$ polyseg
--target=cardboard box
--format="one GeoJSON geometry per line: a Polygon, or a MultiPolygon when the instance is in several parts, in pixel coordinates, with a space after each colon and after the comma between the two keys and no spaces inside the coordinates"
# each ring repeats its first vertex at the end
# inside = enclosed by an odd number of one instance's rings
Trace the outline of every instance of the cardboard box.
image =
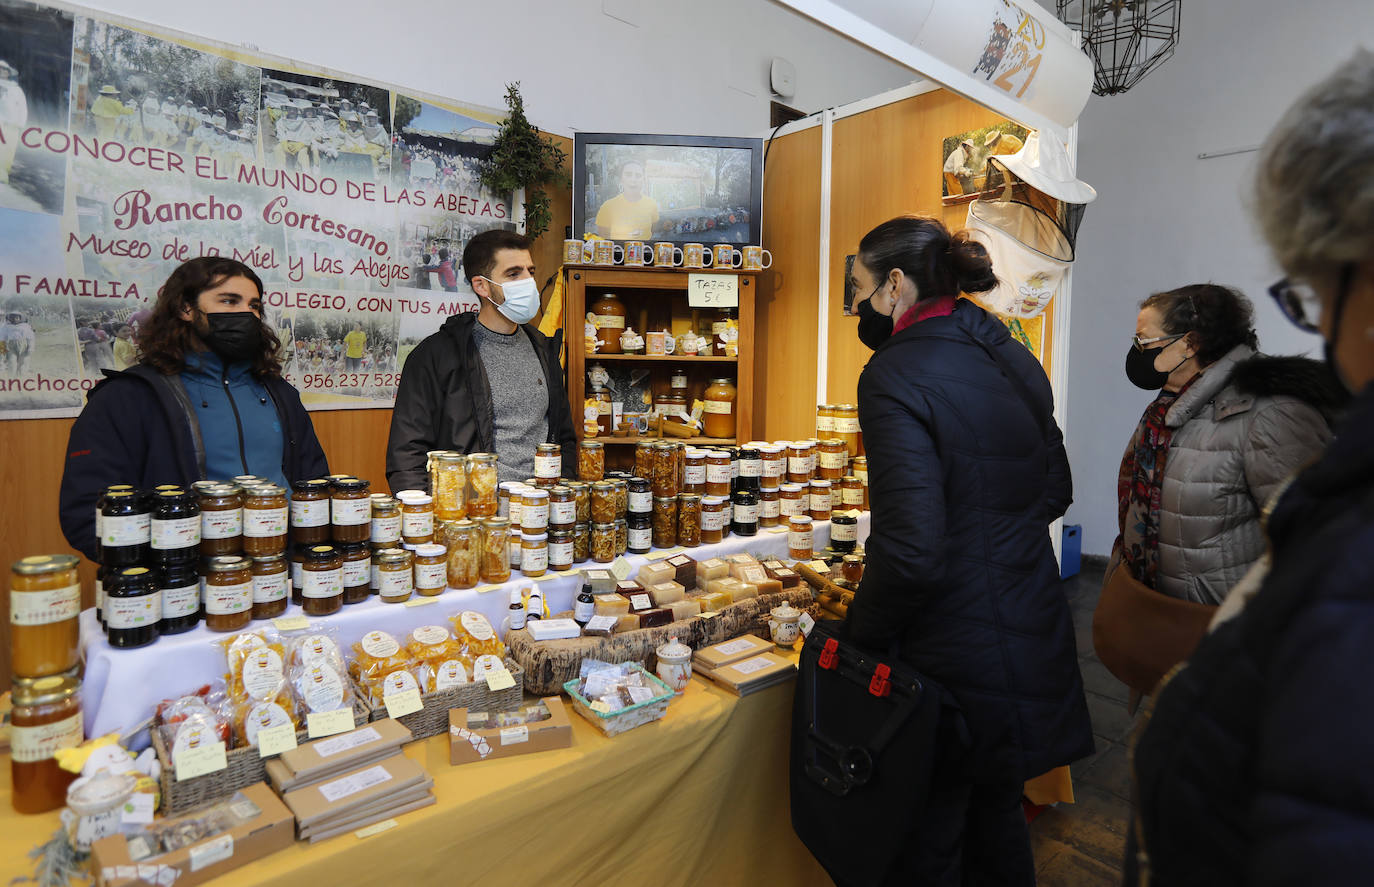
{"type": "Polygon", "coordinates": [[[571,724],[560,696],[542,698],[551,715],[549,719],[517,727],[467,730],[468,709],[464,708],[450,710],[450,763],[455,765],[569,747],[572,743],[571,724]]]}
{"type": "Polygon", "coordinates": [[[714,671],[730,663],[740,661],[775,649],[775,645],[753,635],[745,635],[731,640],[703,648],[695,653],[694,664],[698,664],[709,670],[714,671]]]}
{"type": "Polygon", "coordinates": [[[388,757],[413,738],[410,730],[396,720],[387,718],[364,725],[349,732],[319,739],[283,753],[276,759],[268,762],[266,772],[273,785],[281,792],[322,781],[334,775],[355,769],[365,763],[388,757]]]}
{"type": "MultiPolygon", "coordinates": [[[[264,782],[242,789],[243,797],[257,806],[259,813],[255,818],[237,827],[184,848],[137,861],[131,858],[126,835],[117,834],[99,840],[92,846],[92,870],[97,887],[132,887],[136,885],[192,887],[290,846],[295,840],[294,819],[290,811],[264,782]]],[[[165,822],[197,819],[200,813],[191,813],[165,822]]]]}
{"type": "Polygon", "coordinates": [[[428,791],[434,783],[421,766],[399,752],[391,757],[363,766],[320,783],[286,792],[281,799],[294,814],[304,833],[335,820],[343,820],[367,809],[389,806],[397,797],[407,799],[428,791]]]}
{"type": "Polygon", "coordinates": [[[766,652],[724,665],[712,671],[709,677],[735,694],[742,696],[790,680],[798,669],[793,662],[772,652],[766,652]]]}

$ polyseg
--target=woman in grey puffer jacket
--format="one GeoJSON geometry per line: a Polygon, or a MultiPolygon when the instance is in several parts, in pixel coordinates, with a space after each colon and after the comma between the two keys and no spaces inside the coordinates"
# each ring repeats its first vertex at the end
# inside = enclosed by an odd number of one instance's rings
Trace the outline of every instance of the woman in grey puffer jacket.
{"type": "Polygon", "coordinates": [[[1136,579],[1164,595],[1215,606],[1266,551],[1259,518],[1267,502],[1292,473],[1317,457],[1330,438],[1330,418],[1344,394],[1324,364],[1304,358],[1257,355],[1250,302],[1236,290],[1212,284],[1197,284],[1153,295],[1141,305],[1134,342],[1126,363],[1127,376],[1140,388],[1164,390],[1145,412],[1125,454],[1118,480],[1120,534],[1113,549],[1113,566],[1119,560],[1136,579]]]}

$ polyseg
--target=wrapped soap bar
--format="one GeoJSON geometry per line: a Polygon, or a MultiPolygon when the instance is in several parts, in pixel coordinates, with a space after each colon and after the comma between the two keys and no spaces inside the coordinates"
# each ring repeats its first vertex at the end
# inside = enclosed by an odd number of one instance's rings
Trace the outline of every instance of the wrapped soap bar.
{"type": "Polygon", "coordinates": [[[722,559],[716,557],[696,563],[697,588],[705,588],[710,580],[721,578],[728,576],[729,569],[728,564],[722,559]]]}
{"type": "Polygon", "coordinates": [[[751,559],[739,560],[732,559],[729,563],[729,575],[734,578],[746,581],[747,574],[754,570],[762,570],[758,562],[751,559]]]}
{"type": "Polygon", "coordinates": [[[719,579],[713,580],[709,583],[707,591],[712,592],[723,592],[728,594],[732,602],[735,598],[735,592],[741,583],[737,579],[727,577],[719,579]]]}
{"type": "Polygon", "coordinates": [[[733,591],[734,602],[738,603],[743,600],[756,598],[760,595],[758,586],[752,583],[742,581],[738,581],[738,585],[733,591]]]}
{"type": "Polygon", "coordinates": [[[583,633],[588,636],[609,637],[616,629],[619,617],[608,615],[595,615],[586,624],[583,629],[583,633]]]}
{"type": "Polygon", "coordinates": [[[674,569],[676,575],[668,578],[673,579],[686,589],[692,589],[696,587],[696,560],[687,555],[678,555],[668,559],[666,563],[674,569]]]}
{"type": "Polygon", "coordinates": [[[674,622],[679,621],[698,615],[702,612],[702,607],[700,601],[696,599],[686,599],[672,602],[668,607],[672,613],[674,622]]]}
{"type": "Polygon", "coordinates": [[[637,630],[641,627],[637,614],[626,614],[616,617],[615,632],[620,633],[621,632],[637,630]]]}
{"type": "Polygon", "coordinates": [[[639,582],[632,580],[623,580],[616,583],[615,592],[625,597],[629,597],[632,594],[641,593],[645,591],[646,587],[639,582]]]}
{"type": "Polygon", "coordinates": [[[717,611],[733,603],[733,595],[727,591],[713,591],[698,595],[694,598],[701,606],[702,612],[708,612],[717,611]]]}
{"type": "Polygon", "coordinates": [[[651,586],[648,591],[655,606],[662,607],[685,598],[685,589],[681,584],[675,581],[668,581],[651,586]]]}
{"type": "Polygon", "coordinates": [[[796,587],[800,585],[801,579],[800,575],[795,571],[787,567],[780,567],[778,568],[765,568],[768,577],[779,581],[784,589],[796,587]]]}
{"type": "Polygon", "coordinates": [[[768,578],[766,572],[761,565],[741,566],[739,574],[735,577],[746,583],[757,585],[760,582],[764,581],[768,578]]]}
{"type": "Polygon", "coordinates": [[[616,580],[613,574],[606,570],[600,569],[583,570],[583,582],[591,586],[593,594],[601,594],[613,592],[615,588],[616,580]]]}
{"type": "Polygon", "coordinates": [[[630,603],[628,599],[621,595],[613,593],[599,594],[594,596],[594,615],[615,617],[629,613],[630,603]]]}
{"type": "Polygon", "coordinates": [[[666,581],[674,580],[676,576],[676,569],[665,562],[651,562],[640,568],[637,575],[637,579],[641,585],[646,587],[666,581]]]}
{"type": "Polygon", "coordinates": [[[542,619],[528,621],[526,628],[533,639],[537,641],[578,638],[581,633],[581,628],[575,620],[564,618],[542,619]]]}
{"type": "Polygon", "coordinates": [[[673,620],[672,611],[666,608],[655,608],[638,613],[639,627],[643,628],[656,627],[670,624],[673,620]]]}
{"type": "Polygon", "coordinates": [[[653,608],[654,604],[651,595],[646,591],[641,591],[630,595],[626,598],[629,603],[629,613],[636,613],[653,608]]]}
{"type": "Polygon", "coordinates": [[[750,583],[755,585],[760,596],[774,594],[781,594],[783,590],[782,583],[778,580],[765,578],[755,583],[750,583]]]}

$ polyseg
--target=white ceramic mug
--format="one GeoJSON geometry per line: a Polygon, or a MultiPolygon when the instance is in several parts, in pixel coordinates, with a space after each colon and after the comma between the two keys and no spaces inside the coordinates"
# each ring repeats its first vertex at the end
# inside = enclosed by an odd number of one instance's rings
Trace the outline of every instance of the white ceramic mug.
{"type": "Polygon", "coordinates": [[[635,240],[624,241],[623,247],[624,253],[624,265],[629,266],[643,266],[653,263],[654,255],[652,248],[643,242],[635,240]]]}
{"type": "Polygon", "coordinates": [[[761,270],[770,268],[773,260],[771,252],[758,245],[744,246],[743,253],[743,270],[761,270]]]}
{"type": "Polygon", "coordinates": [[[596,240],[595,245],[595,265],[611,265],[620,264],[624,258],[624,249],[620,245],[608,240],[596,240]]]}
{"type": "Polygon", "coordinates": [[[719,244],[714,247],[714,258],[713,267],[720,269],[729,268],[741,268],[743,261],[743,257],[740,251],[727,244],[719,244]]]}
{"type": "Polygon", "coordinates": [[[654,265],[662,267],[679,266],[684,262],[683,250],[677,247],[672,242],[659,242],[654,245],[654,265]]]}
{"type": "Polygon", "coordinates": [[[700,243],[686,243],[683,247],[683,266],[689,268],[704,268],[710,266],[713,258],[712,252],[700,243]]]}
{"type": "Polygon", "coordinates": [[[563,262],[569,264],[578,264],[583,261],[584,249],[584,245],[582,240],[574,239],[565,239],[563,242],[564,246],[563,251],[563,262]]]}

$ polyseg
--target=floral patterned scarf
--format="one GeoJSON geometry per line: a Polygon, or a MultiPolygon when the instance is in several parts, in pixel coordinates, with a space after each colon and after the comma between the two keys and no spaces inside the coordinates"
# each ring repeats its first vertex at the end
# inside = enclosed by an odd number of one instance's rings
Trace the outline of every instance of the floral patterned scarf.
{"type": "Polygon", "coordinates": [[[1129,568],[1134,578],[1154,589],[1158,565],[1158,537],[1161,494],[1167,458],[1173,432],[1165,423],[1166,413],[1190,383],[1178,392],[1162,392],[1146,409],[1123,457],[1118,476],[1118,502],[1119,534],[1115,546],[1123,564],[1129,568]]]}

